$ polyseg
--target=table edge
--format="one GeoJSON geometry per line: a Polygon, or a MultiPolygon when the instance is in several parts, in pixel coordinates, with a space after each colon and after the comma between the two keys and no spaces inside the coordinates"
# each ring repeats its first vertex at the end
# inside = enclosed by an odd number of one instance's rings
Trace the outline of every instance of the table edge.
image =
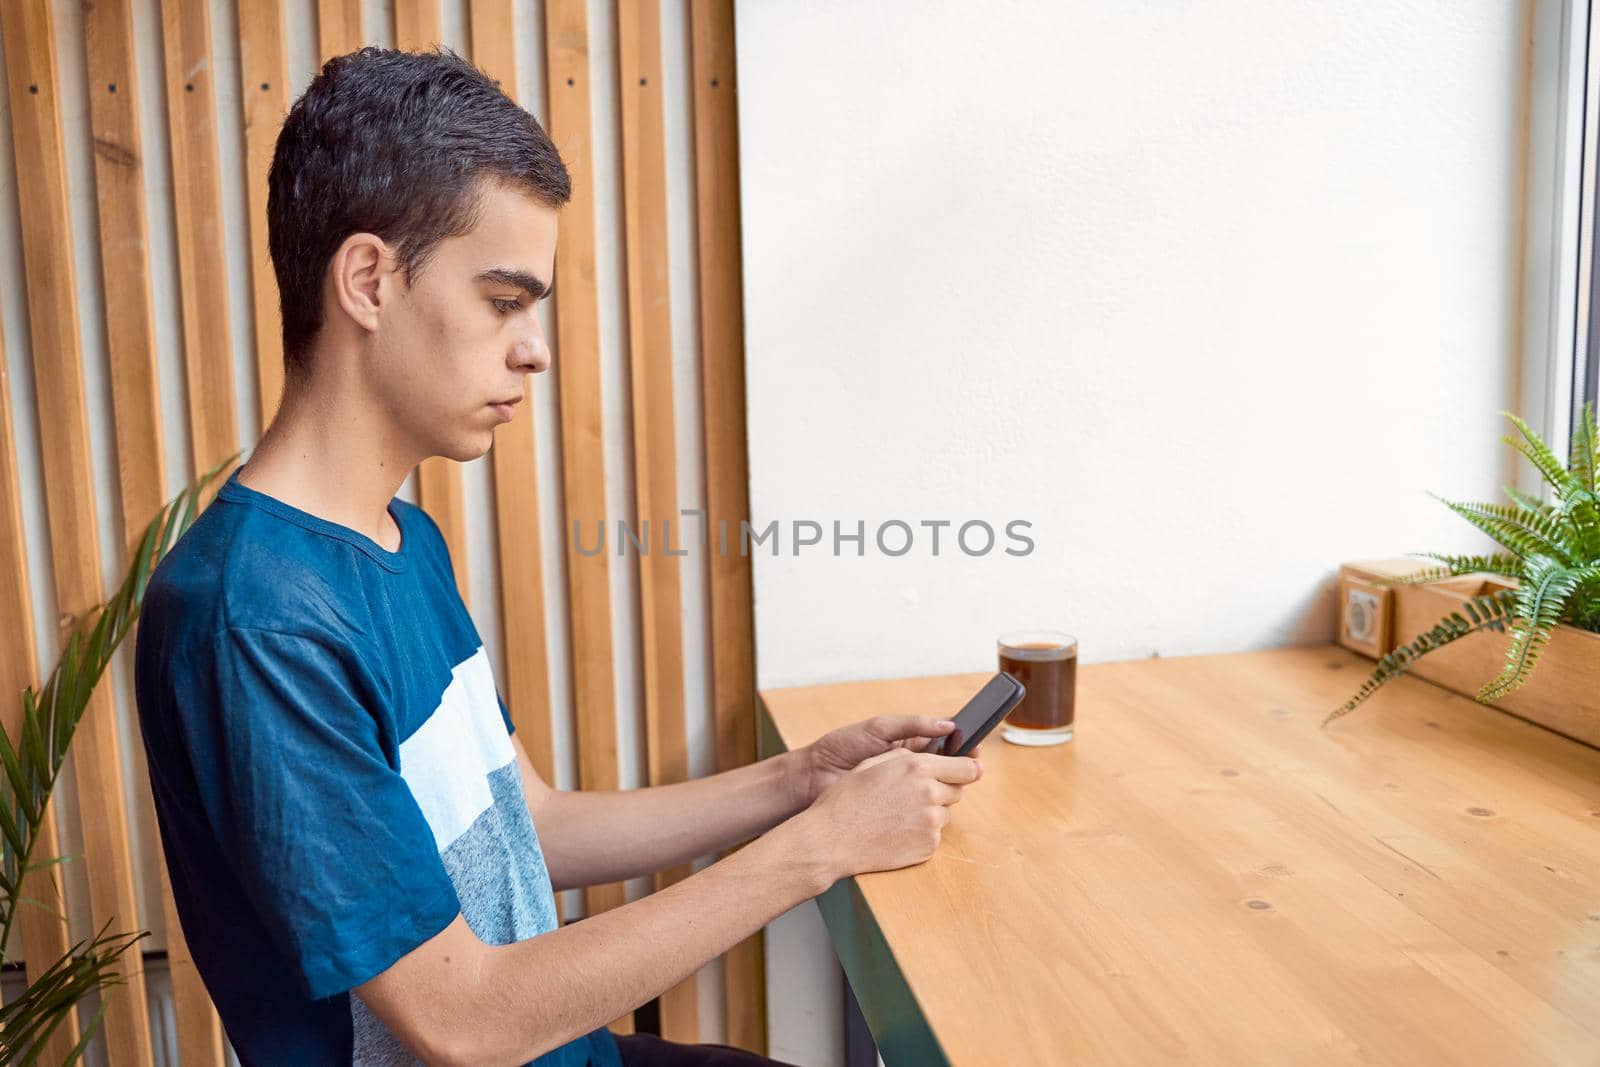
{"type": "MultiPolygon", "coordinates": [[[[949,1061],[909,984],[854,876],[840,880],[815,899],[839,961],[885,1064],[907,1064],[949,1067],[949,1061]]],[[[764,699],[759,693],[756,704],[758,756],[763,759],[789,751],[764,699]]]]}

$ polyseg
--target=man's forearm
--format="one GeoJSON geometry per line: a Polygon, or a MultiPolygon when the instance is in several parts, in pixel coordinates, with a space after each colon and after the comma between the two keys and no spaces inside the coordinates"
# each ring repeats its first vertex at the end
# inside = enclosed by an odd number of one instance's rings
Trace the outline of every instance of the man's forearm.
{"type": "Polygon", "coordinates": [[[634,902],[528,940],[489,949],[463,995],[460,1017],[470,1019],[470,1032],[462,1035],[460,1062],[475,1064],[519,1064],[603,1025],[680,982],[778,916],[825,890],[837,875],[822,843],[807,836],[808,830],[796,819],[692,877],[634,902]]]}
{"type": "Polygon", "coordinates": [[[607,883],[656,872],[723,849],[764,832],[805,807],[800,752],[790,752],[730,771],[671,785],[623,791],[557,791],[550,794],[533,815],[552,884],[558,890],[607,883]]]}

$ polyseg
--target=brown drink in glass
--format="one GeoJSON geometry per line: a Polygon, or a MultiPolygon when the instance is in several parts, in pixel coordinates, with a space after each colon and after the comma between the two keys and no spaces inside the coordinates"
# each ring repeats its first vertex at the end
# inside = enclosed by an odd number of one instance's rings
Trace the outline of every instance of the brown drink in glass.
{"type": "Polygon", "coordinates": [[[1051,631],[1021,631],[1004,635],[998,641],[999,669],[1014,676],[1025,687],[1026,696],[1006,718],[1001,734],[1006,741],[1029,746],[1047,746],[1069,742],[1073,736],[1075,709],[1075,689],[1078,647],[1076,638],[1068,634],[1051,631]]]}

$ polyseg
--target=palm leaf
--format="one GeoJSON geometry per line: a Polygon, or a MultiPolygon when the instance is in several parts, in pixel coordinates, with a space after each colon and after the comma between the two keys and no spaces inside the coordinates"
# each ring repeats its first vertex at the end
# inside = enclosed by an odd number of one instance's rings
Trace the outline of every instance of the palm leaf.
{"type": "MultiPolygon", "coordinates": [[[[5,891],[0,900],[0,957],[4,956],[17,911],[22,873],[34,867],[29,858],[70,741],[118,646],[134,625],[153,568],[193,521],[204,489],[239,457],[237,453],[201,476],[164,507],[147,526],[130,561],[130,570],[112,599],[75,620],[54,670],[39,690],[31,686],[22,693],[22,722],[16,738],[0,736],[0,867],[5,891]]],[[[12,1029],[5,1012],[0,1010],[0,1038],[10,1039],[12,1029]]],[[[0,1062],[13,1062],[12,1057],[0,1055],[0,1062]]]]}
{"type": "Polygon", "coordinates": [[[70,921],[65,913],[32,896],[24,894],[17,897],[19,904],[34,907],[47,913],[61,922],[63,926],[67,926],[70,921]]]}
{"type": "MultiPolygon", "coordinates": [[[[110,988],[124,982],[112,968],[119,958],[148,933],[106,935],[104,926],[87,947],[80,941],[68,953],[30,981],[23,993],[0,1009],[0,1063],[36,1064],[50,1038],[67,1019],[78,1002],[91,992],[101,991],[102,1013],[110,988]]],[[[88,1022],[78,1044],[63,1064],[75,1063],[100,1024],[100,1011],[88,1022]]]]}

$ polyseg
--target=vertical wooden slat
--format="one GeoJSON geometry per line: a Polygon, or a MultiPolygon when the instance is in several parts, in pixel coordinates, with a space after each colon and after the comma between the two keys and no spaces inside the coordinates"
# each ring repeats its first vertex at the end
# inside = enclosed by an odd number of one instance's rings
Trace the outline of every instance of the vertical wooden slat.
{"type": "MultiPolygon", "coordinates": [[[[469,570],[462,477],[459,463],[446,457],[433,456],[426,459],[419,465],[417,473],[418,502],[434,519],[439,526],[448,546],[459,592],[464,603],[469,603],[469,570]]],[[[439,0],[396,0],[394,7],[395,38],[398,49],[412,51],[432,48],[438,44],[441,34],[439,0]]]]}
{"type": "Polygon", "coordinates": [[[515,32],[512,0],[470,0],[469,22],[470,55],[473,63],[493,80],[498,87],[515,101],[518,97],[515,55],[515,32]]]}
{"type": "MultiPolygon", "coordinates": [[[[0,632],[17,635],[0,657],[0,724],[14,743],[21,737],[22,691],[38,682],[37,650],[34,638],[30,588],[22,520],[21,494],[11,414],[9,373],[3,342],[0,338],[0,632]]],[[[19,940],[26,962],[25,973],[35,976],[69,951],[70,941],[60,864],[50,864],[24,876],[22,893],[63,916],[59,921],[43,908],[27,904],[20,905],[6,953],[16,956],[19,940]]],[[[40,827],[30,862],[43,865],[60,856],[53,797],[40,827]]],[[[44,1049],[43,1062],[62,1063],[81,1034],[75,1012],[66,1019],[44,1049]]]]}
{"type": "Polygon", "coordinates": [[[419,465],[417,472],[418,502],[437,522],[448,546],[458,589],[463,603],[470,604],[464,497],[460,467],[457,462],[446,457],[434,456],[426,459],[419,465]]]}
{"type": "MultiPolygon", "coordinates": [[[[592,146],[587,17],[585,0],[546,0],[545,13],[550,135],[572,174],[573,197],[563,212],[556,256],[557,332],[554,362],[559,378],[568,577],[572,639],[572,673],[577,722],[580,785],[587,789],[614,790],[620,785],[610,609],[610,539],[605,550],[585,555],[573,528],[582,524],[587,549],[595,548],[596,524],[606,522],[603,423],[599,355],[595,183],[592,146]]],[[[617,883],[589,887],[585,893],[587,911],[594,914],[625,903],[624,886],[617,883]]],[[[631,1026],[631,1015],[612,1026],[623,1031],[631,1026]]]]}
{"type": "MultiPolygon", "coordinates": [[[[684,781],[689,776],[684,677],[680,557],[668,552],[685,550],[678,505],[663,112],[661,86],[660,5],[655,1],[618,0],[618,90],[621,103],[624,214],[637,515],[653,529],[654,539],[640,555],[641,618],[649,777],[651,786],[684,781]],[[676,530],[675,542],[668,544],[667,530],[676,530]]],[[[697,978],[692,975],[660,997],[661,1034],[670,1040],[699,1041],[697,978]]],[[[693,869],[688,864],[656,874],[658,890],[688,876],[693,869]]]]}
{"type": "Polygon", "coordinates": [[[324,64],[332,57],[349,53],[362,47],[365,39],[360,0],[317,0],[317,20],[319,40],[319,61],[324,64]]]}
{"type": "MultiPolygon", "coordinates": [[[[754,695],[755,691],[751,564],[747,555],[721,550],[721,523],[726,522],[736,547],[740,521],[749,518],[744,372],[740,214],[733,0],[694,0],[690,7],[703,406],[702,413],[707,485],[712,684],[719,770],[752,762],[756,754],[754,695]]],[[[728,1044],[766,1054],[767,1040],[763,940],[760,932],[731,950],[724,959],[728,1044]]]]}
{"type": "MultiPolygon", "coordinates": [[[[129,0],[103,0],[85,8],[84,23],[109,360],[113,382],[112,401],[117,446],[125,560],[129,559],[143,529],[162,507],[166,494],[143,185],[143,157],[137,110],[138,90],[132,48],[132,16],[129,0]]],[[[173,986],[179,1051],[184,1066],[223,1064],[223,1029],[188,951],[172,897],[161,842],[156,836],[149,843],[160,874],[170,980],[173,986]]]]}
{"type": "Polygon", "coordinates": [[[253,317],[260,425],[266,428],[278,409],[284,377],[281,325],[277,286],[268,245],[267,218],[268,174],[276,139],[288,106],[288,78],[282,0],[251,0],[238,6],[241,93],[245,130],[248,226],[251,254],[253,317]]]}
{"type": "MultiPolygon", "coordinates": [[[[531,375],[524,384],[523,415],[497,427],[489,460],[494,481],[503,654],[508,690],[508,705],[518,733],[538,774],[549,784],[555,781],[554,754],[540,533],[541,528],[532,404],[533,380],[531,375]]],[[[471,0],[470,35],[473,61],[515,100],[517,83],[514,52],[513,8],[511,0],[471,0]]]]}
{"type": "MultiPolygon", "coordinates": [[[[204,0],[162,0],[164,59],[185,371],[187,380],[192,470],[210,470],[236,449],[237,438],[222,216],[209,10],[204,0]]],[[[221,479],[207,493],[208,500],[221,479]]]]}
{"type": "MultiPolygon", "coordinates": [[[[180,290],[180,305],[190,433],[191,470],[209,470],[238,447],[227,293],[210,26],[207,5],[199,0],[162,0],[164,61],[180,290]]],[[[214,1009],[198,982],[174,986],[181,1055],[208,1064],[218,1055],[218,1029],[212,1022],[214,1009]]],[[[194,967],[181,938],[175,963],[180,974],[194,967]]],[[[164,896],[170,900],[170,880],[163,861],[161,872],[164,896]]],[[[174,909],[168,905],[168,929],[180,929],[174,909]]],[[[220,479],[206,493],[213,496],[220,479]]]]}
{"type": "MultiPolygon", "coordinates": [[[[64,636],[77,617],[103,601],[83,373],[57,84],[54,34],[48,0],[13,0],[0,5],[0,37],[4,38],[19,201],[24,205],[21,225],[47,514],[59,621],[64,636]]],[[[119,932],[139,929],[124,802],[122,764],[112,687],[103,683],[94,689],[72,745],[93,923],[119,932]]],[[[120,968],[126,983],[108,996],[103,1035],[117,1067],[153,1063],[144,976],[135,951],[120,968]]]]}
{"type": "Polygon", "coordinates": [[[439,0],[394,0],[393,15],[396,47],[401,50],[414,51],[432,48],[439,43],[441,36],[441,13],[439,0]]]}
{"type": "Polygon", "coordinates": [[[121,500],[129,518],[124,558],[130,557],[142,528],[160,509],[165,499],[163,452],[144,191],[142,142],[137,112],[138,88],[134,66],[131,0],[100,0],[84,9],[85,47],[93,144],[107,346],[111,375],[121,500]]]}
{"type": "Polygon", "coordinates": [[[220,1067],[225,1061],[223,1029],[214,1005],[200,977],[181,927],[173,897],[169,872],[160,840],[155,838],[152,861],[158,865],[167,935],[167,964],[173,991],[177,1045],[181,1067],[220,1067]]]}

